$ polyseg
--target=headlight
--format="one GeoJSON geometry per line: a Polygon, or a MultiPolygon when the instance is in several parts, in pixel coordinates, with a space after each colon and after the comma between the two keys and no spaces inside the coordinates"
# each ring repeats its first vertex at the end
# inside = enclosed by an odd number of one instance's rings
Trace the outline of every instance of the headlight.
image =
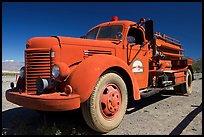
{"type": "Polygon", "coordinates": [[[52,68],[52,75],[55,77],[53,78],[58,78],[60,73],[60,71],[59,66],[55,64],[52,68]]]}
{"type": "Polygon", "coordinates": [[[63,80],[64,79],[70,74],[70,70],[68,66],[66,66],[68,65],[62,62],[59,62],[55,64],[52,68],[52,73],[53,77],[59,79],[63,80]]]}
{"type": "Polygon", "coordinates": [[[20,74],[19,74],[21,78],[24,78],[25,76],[25,67],[22,67],[20,70],[20,74]]]}

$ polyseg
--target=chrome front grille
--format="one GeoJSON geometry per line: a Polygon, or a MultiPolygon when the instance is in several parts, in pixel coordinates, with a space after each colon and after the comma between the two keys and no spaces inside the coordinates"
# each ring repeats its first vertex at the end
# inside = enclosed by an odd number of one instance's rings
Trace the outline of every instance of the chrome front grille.
{"type": "Polygon", "coordinates": [[[26,91],[29,92],[36,92],[36,79],[39,78],[51,78],[51,68],[53,64],[51,57],[51,50],[49,49],[38,49],[32,50],[28,49],[26,50],[25,51],[25,63],[26,71],[25,69],[26,79],[26,91]]]}

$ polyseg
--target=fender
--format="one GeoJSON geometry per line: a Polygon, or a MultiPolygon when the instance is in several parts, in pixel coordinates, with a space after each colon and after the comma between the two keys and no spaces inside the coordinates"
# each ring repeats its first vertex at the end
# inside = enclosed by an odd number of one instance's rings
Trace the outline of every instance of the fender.
{"type": "Polygon", "coordinates": [[[111,55],[94,55],[90,57],[81,62],[73,71],[70,76],[68,80],[68,82],[72,87],[74,92],[80,95],[81,101],[81,103],[85,102],[88,99],[92,92],[97,81],[103,72],[108,69],[112,67],[119,67],[126,71],[130,78],[133,86],[132,88],[133,90],[133,95],[135,100],[139,100],[140,98],[140,94],[138,85],[135,78],[134,74],[130,69],[128,65],[122,60],[121,59],[111,55]]]}

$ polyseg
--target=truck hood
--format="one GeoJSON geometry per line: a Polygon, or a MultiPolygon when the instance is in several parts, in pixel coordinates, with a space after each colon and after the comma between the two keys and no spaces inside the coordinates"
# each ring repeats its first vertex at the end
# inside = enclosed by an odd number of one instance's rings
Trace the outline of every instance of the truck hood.
{"type": "Polygon", "coordinates": [[[34,37],[30,39],[29,39],[27,43],[26,42],[26,47],[27,49],[32,48],[50,48],[55,45],[59,45],[58,39],[54,37],[34,37]]]}
{"type": "Polygon", "coordinates": [[[98,40],[94,40],[78,38],[69,37],[59,36],[55,36],[51,37],[34,37],[27,41],[26,46],[28,48],[51,48],[53,46],[69,46],[73,45],[84,46],[101,46],[112,47],[112,41],[98,40]]]}

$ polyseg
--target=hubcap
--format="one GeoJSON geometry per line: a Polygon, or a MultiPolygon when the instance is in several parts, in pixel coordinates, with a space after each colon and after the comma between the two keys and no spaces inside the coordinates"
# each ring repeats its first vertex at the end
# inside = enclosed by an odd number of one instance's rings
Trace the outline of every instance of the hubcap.
{"type": "Polygon", "coordinates": [[[118,85],[112,84],[107,84],[105,88],[101,93],[100,99],[100,103],[101,107],[100,107],[103,117],[107,119],[112,119],[119,110],[121,106],[121,94],[120,89],[116,86],[118,85]]]}

